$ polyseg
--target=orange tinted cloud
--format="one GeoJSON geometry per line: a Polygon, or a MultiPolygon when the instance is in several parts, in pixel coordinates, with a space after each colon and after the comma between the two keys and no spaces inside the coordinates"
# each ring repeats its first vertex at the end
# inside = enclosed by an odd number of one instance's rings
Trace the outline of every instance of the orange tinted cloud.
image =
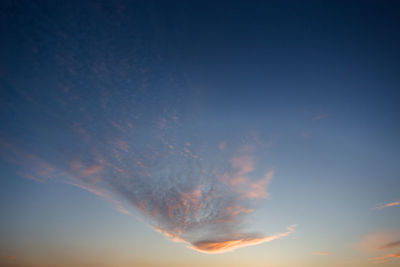
{"type": "Polygon", "coordinates": [[[240,236],[236,237],[217,240],[209,240],[199,241],[192,244],[191,248],[200,252],[214,254],[218,253],[222,253],[234,250],[238,248],[255,245],[271,241],[282,238],[294,232],[296,225],[288,226],[288,231],[270,236],[261,237],[257,237],[253,235],[249,234],[241,234],[240,236]]]}
{"type": "Polygon", "coordinates": [[[398,202],[393,202],[389,203],[376,206],[374,209],[383,209],[389,207],[400,206],[400,201],[396,201],[398,202]]]}
{"type": "Polygon", "coordinates": [[[391,254],[387,254],[383,256],[371,258],[367,259],[375,264],[382,263],[395,259],[400,259],[400,253],[393,253],[391,254]]]}
{"type": "Polygon", "coordinates": [[[167,231],[158,227],[153,227],[153,229],[157,232],[161,233],[162,234],[169,239],[174,242],[181,243],[181,242],[185,243],[186,241],[179,237],[179,235],[174,234],[167,231]]]}

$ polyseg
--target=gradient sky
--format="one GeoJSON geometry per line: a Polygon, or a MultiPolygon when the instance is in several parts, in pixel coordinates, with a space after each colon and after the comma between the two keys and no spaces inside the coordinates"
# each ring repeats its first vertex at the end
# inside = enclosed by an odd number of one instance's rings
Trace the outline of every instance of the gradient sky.
{"type": "Polygon", "coordinates": [[[399,266],[400,260],[400,5],[394,1],[1,1],[0,90],[0,266],[66,266],[274,266],[278,267],[317,266],[399,266]]]}

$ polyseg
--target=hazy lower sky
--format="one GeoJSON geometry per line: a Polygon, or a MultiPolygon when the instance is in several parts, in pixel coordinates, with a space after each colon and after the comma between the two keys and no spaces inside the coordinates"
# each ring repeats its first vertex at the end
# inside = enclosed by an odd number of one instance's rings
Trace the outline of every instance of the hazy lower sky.
{"type": "Polygon", "coordinates": [[[121,1],[0,1],[0,24],[0,262],[0,266],[31,267],[102,266],[106,267],[157,266],[263,266],[286,267],[338,266],[351,267],[374,266],[399,266],[400,260],[400,6],[396,1],[121,1]]]}

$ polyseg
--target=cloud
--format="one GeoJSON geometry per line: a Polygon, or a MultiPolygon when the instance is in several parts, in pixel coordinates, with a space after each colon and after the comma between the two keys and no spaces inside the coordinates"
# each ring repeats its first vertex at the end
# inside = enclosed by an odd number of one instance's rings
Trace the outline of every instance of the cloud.
{"type": "Polygon", "coordinates": [[[226,149],[227,145],[226,141],[223,141],[219,143],[218,148],[221,152],[222,151],[226,149]]]}
{"type": "Polygon", "coordinates": [[[323,113],[325,114],[320,114],[312,118],[313,121],[316,121],[324,119],[330,115],[323,113]]]}
{"type": "Polygon", "coordinates": [[[376,264],[380,263],[384,263],[394,259],[400,259],[400,253],[393,253],[391,254],[387,254],[383,256],[370,258],[368,260],[376,264]]]}
{"type": "Polygon", "coordinates": [[[323,251],[319,251],[314,253],[316,255],[324,256],[331,255],[331,253],[329,252],[323,251]]]}
{"type": "MultiPolygon", "coordinates": [[[[376,252],[384,250],[391,250],[400,246],[400,231],[385,231],[381,232],[371,233],[367,235],[359,242],[358,246],[361,250],[369,252],[376,252]]],[[[376,257],[372,257],[368,259],[371,262],[377,264],[386,262],[400,257],[400,253],[389,253],[382,256],[376,257]]]]}
{"type": "Polygon", "coordinates": [[[105,190],[100,189],[93,186],[81,183],[72,182],[68,181],[64,181],[66,183],[79,188],[85,190],[98,196],[108,201],[114,205],[117,211],[118,211],[124,214],[128,214],[130,213],[121,203],[121,202],[113,198],[109,192],[105,190]]]}
{"type": "Polygon", "coordinates": [[[51,179],[56,175],[58,170],[51,164],[46,161],[40,157],[32,153],[26,151],[11,143],[4,140],[0,140],[0,155],[5,161],[14,165],[18,167],[17,173],[23,177],[32,180],[39,182],[44,182],[47,180],[51,179]]]}
{"type": "Polygon", "coordinates": [[[399,241],[392,242],[385,244],[382,246],[381,245],[381,249],[388,249],[400,246],[400,240],[397,240],[399,241]]]}
{"type": "Polygon", "coordinates": [[[379,210],[389,207],[400,206],[400,201],[396,201],[398,202],[393,202],[385,204],[378,205],[373,208],[375,209],[379,209],[379,210]]]}
{"type": "Polygon", "coordinates": [[[111,183],[112,190],[121,196],[135,207],[145,216],[152,227],[173,241],[187,243],[189,248],[206,253],[220,253],[233,250],[242,247],[260,244],[278,239],[293,233],[295,226],[289,227],[287,232],[280,233],[270,236],[245,232],[246,216],[254,212],[254,202],[268,197],[267,187],[273,176],[273,171],[268,171],[259,179],[254,174],[256,167],[254,157],[249,149],[241,149],[227,161],[228,165],[215,167],[200,159],[192,156],[193,152],[189,153],[185,152],[186,144],[181,144],[165,142],[164,145],[169,152],[169,156],[156,161],[156,165],[141,159],[140,164],[122,167],[142,170],[134,176],[121,179],[114,179],[111,183]]]}
{"type": "Polygon", "coordinates": [[[88,131],[82,136],[81,131],[72,131],[79,139],[78,145],[68,153],[64,152],[63,158],[67,160],[50,163],[24,152],[20,152],[26,162],[36,163],[37,168],[31,169],[30,174],[41,179],[49,177],[56,180],[85,190],[110,202],[121,213],[130,213],[125,207],[126,203],[139,211],[152,228],[173,241],[186,243],[189,248],[206,253],[221,253],[234,250],[238,248],[260,244],[282,238],[294,232],[295,226],[290,226],[287,231],[271,235],[249,233],[246,229],[250,221],[249,218],[261,201],[269,197],[268,187],[274,175],[272,170],[258,169],[254,147],[247,145],[240,147],[234,152],[224,151],[217,157],[196,153],[196,146],[187,140],[180,142],[170,136],[168,131],[174,131],[173,124],[175,120],[164,118],[157,124],[156,134],[145,134],[140,141],[129,142],[134,128],[126,127],[127,123],[122,122],[110,124],[112,129],[117,129],[117,137],[111,135],[107,138],[100,138],[88,131]]]}
{"type": "Polygon", "coordinates": [[[95,174],[96,174],[102,171],[104,167],[100,165],[91,165],[93,166],[89,166],[85,168],[82,172],[82,176],[89,176],[95,174]]]}
{"type": "Polygon", "coordinates": [[[386,231],[370,233],[364,236],[357,245],[359,249],[363,251],[367,251],[372,252],[382,250],[386,250],[394,248],[400,246],[400,231],[396,230],[397,231],[386,231]]]}
{"type": "Polygon", "coordinates": [[[104,199],[113,204],[118,211],[125,214],[129,214],[129,212],[122,204],[122,203],[113,197],[102,181],[105,167],[99,163],[87,165],[76,159],[69,162],[69,166],[66,170],[62,170],[37,155],[30,153],[14,144],[2,141],[1,139],[0,147],[4,153],[0,153],[0,156],[8,162],[14,164],[18,168],[17,173],[23,177],[38,182],[45,182],[49,180],[54,180],[74,186],[94,194],[104,199]]]}
{"type": "Polygon", "coordinates": [[[248,184],[247,188],[244,190],[242,197],[245,198],[255,198],[253,199],[260,198],[264,198],[268,197],[268,194],[266,190],[266,187],[271,180],[273,175],[273,171],[272,171],[265,173],[264,177],[252,183],[248,184]]]}
{"type": "Polygon", "coordinates": [[[189,247],[195,250],[206,253],[222,253],[234,250],[241,247],[252,246],[282,238],[294,232],[296,225],[288,226],[288,232],[279,233],[271,236],[258,236],[254,234],[242,234],[236,237],[225,239],[219,239],[203,240],[195,242],[189,247]]]}
{"type": "Polygon", "coordinates": [[[245,154],[240,156],[235,156],[230,160],[231,168],[231,172],[225,172],[221,175],[221,179],[223,183],[228,184],[239,194],[241,198],[246,198],[255,199],[266,198],[269,196],[267,192],[267,186],[271,180],[273,176],[273,171],[267,171],[262,179],[254,180],[249,178],[249,174],[254,171],[254,161],[253,157],[245,154]]]}

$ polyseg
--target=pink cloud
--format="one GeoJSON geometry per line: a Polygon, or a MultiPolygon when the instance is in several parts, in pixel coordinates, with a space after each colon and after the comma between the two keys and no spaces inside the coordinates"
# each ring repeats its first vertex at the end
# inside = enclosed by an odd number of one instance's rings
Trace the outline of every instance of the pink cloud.
{"type": "Polygon", "coordinates": [[[248,185],[243,191],[244,191],[242,195],[243,198],[254,198],[252,199],[260,198],[264,198],[268,197],[268,192],[267,194],[266,188],[269,183],[271,180],[273,175],[273,171],[268,171],[264,176],[264,177],[257,181],[249,184],[248,185]]]}
{"type": "Polygon", "coordinates": [[[267,186],[270,182],[273,176],[273,171],[269,171],[260,179],[256,180],[250,179],[249,174],[254,171],[255,165],[253,157],[249,155],[246,154],[238,156],[234,156],[230,161],[231,166],[234,172],[229,173],[225,173],[221,175],[221,179],[225,184],[229,184],[236,192],[240,193],[240,197],[243,199],[247,198],[254,199],[267,198],[269,195],[266,190],[267,190],[267,186]]]}
{"type": "Polygon", "coordinates": [[[100,172],[104,169],[104,166],[100,165],[93,165],[86,167],[83,171],[82,169],[81,175],[84,176],[88,176],[96,174],[100,172]]]}
{"type": "Polygon", "coordinates": [[[378,210],[390,207],[400,206],[400,201],[396,201],[398,202],[393,202],[385,204],[375,206],[374,209],[380,209],[378,210]]]}
{"type": "Polygon", "coordinates": [[[254,162],[252,157],[248,155],[243,155],[241,156],[237,156],[232,158],[230,162],[231,162],[232,169],[233,168],[237,170],[238,170],[238,175],[245,175],[254,170],[254,162]]]}

